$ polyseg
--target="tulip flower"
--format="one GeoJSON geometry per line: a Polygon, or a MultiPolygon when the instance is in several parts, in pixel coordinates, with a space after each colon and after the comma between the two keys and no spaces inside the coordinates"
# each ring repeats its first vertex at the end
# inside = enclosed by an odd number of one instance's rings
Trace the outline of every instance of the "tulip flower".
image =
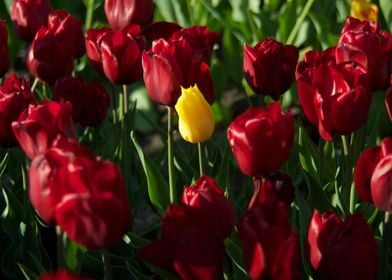
{"type": "Polygon", "coordinates": [[[2,77],[8,70],[10,66],[10,59],[8,49],[8,33],[6,23],[4,20],[0,19],[0,77],[2,77]]]}
{"type": "Polygon", "coordinates": [[[370,0],[352,0],[351,3],[351,13],[350,11],[351,16],[360,20],[364,20],[377,21],[378,15],[378,9],[377,5],[373,4],[372,4],[370,0]]]}
{"type": "Polygon", "coordinates": [[[21,147],[30,159],[33,159],[37,155],[45,153],[51,146],[58,134],[71,139],[76,139],[76,132],[73,120],[72,119],[72,108],[70,102],[62,102],[58,103],[53,101],[43,101],[35,105],[30,105],[27,109],[22,112],[17,121],[12,123],[12,128],[17,139],[21,147]]]}
{"type": "Polygon", "coordinates": [[[240,169],[245,174],[249,176],[261,176],[279,170],[285,161],[289,158],[294,142],[294,119],[290,111],[282,112],[280,103],[274,101],[266,108],[251,108],[235,118],[229,126],[227,130],[227,137],[232,151],[240,169]]]}
{"type": "Polygon", "coordinates": [[[182,93],[178,99],[175,108],[179,117],[178,125],[179,127],[179,131],[183,139],[191,143],[197,143],[206,141],[212,136],[215,126],[213,113],[211,107],[206,100],[196,84],[194,86],[186,89],[181,87],[182,93]]]}
{"type": "Polygon", "coordinates": [[[274,100],[278,100],[281,95],[290,87],[294,78],[295,70],[297,64],[299,53],[298,49],[291,45],[285,45],[273,39],[265,39],[254,46],[253,48],[245,44],[244,49],[244,56],[243,71],[247,82],[256,94],[267,95],[271,96],[274,100]]]}
{"type": "Polygon", "coordinates": [[[338,280],[349,279],[376,279],[378,268],[378,260],[377,245],[374,236],[373,230],[363,217],[359,214],[348,216],[343,222],[334,212],[328,212],[321,214],[315,210],[309,224],[307,237],[308,249],[308,255],[312,266],[316,271],[316,279],[334,279],[338,280]]]}
{"type": "Polygon", "coordinates": [[[109,23],[113,29],[122,29],[126,27],[131,24],[137,24],[143,27],[149,24],[152,20],[153,15],[154,5],[152,0],[105,0],[105,4],[104,8],[106,17],[109,23]]]}
{"type": "Polygon", "coordinates": [[[86,40],[85,42],[87,55],[91,64],[96,71],[101,74],[104,75],[103,67],[102,65],[101,42],[104,35],[105,35],[112,30],[111,29],[106,27],[102,27],[104,28],[96,29],[88,29],[86,33],[86,40]]]}
{"type": "Polygon", "coordinates": [[[48,16],[52,10],[52,8],[49,0],[13,0],[10,9],[10,14],[16,34],[19,38],[25,41],[32,41],[35,36],[36,32],[40,29],[41,26],[46,26],[47,24],[48,16]]]}
{"type": "Polygon", "coordinates": [[[231,235],[235,222],[235,213],[232,205],[218,185],[212,178],[206,176],[202,176],[193,184],[195,185],[185,187],[182,197],[182,203],[205,213],[205,216],[210,218],[212,226],[216,226],[217,230],[223,239],[231,235]]]}
{"type": "Polygon", "coordinates": [[[389,118],[392,122],[392,78],[391,81],[391,85],[388,90],[386,96],[385,100],[385,104],[389,118]]]}
{"type": "Polygon", "coordinates": [[[311,123],[318,128],[321,137],[327,141],[331,141],[335,134],[342,135],[347,135],[357,130],[363,126],[366,121],[371,101],[371,93],[368,76],[366,70],[359,65],[349,62],[336,64],[331,57],[331,53],[334,49],[329,49],[320,53],[311,51],[305,55],[304,61],[298,64],[296,76],[297,81],[299,101],[306,116],[311,123]]]}
{"type": "Polygon", "coordinates": [[[340,63],[353,61],[362,66],[368,73],[372,89],[375,90],[387,89],[389,85],[389,78],[392,73],[392,57],[391,53],[392,45],[392,34],[381,31],[380,23],[378,22],[361,21],[355,18],[348,17],[342,30],[336,50],[336,59],[337,63],[340,63]]]}
{"type": "Polygon", "coordinates": [[[18,142],[15,136],[11,126],[12,122],[17,121],[20,114],[31,104],[35,104],[35,98],[33,94],[30,89],[30,83],[28,79],[22,78],[18,78],[15,74],[11,74],[9,77],[5,78],[2,86],[0,86],[0,147],[8,147],[17,146],[18,142]]]}
{"type": "Polygon", "coordinates": [[[381,146],[371,147],[362,152],[356,164],[354,175],[354,180],[356,189],[360,198],[365,201],[370,203],[374,203],[376,207],[382,210],[392,212],[392,205],[390,204],[391,198],[391,189],[392,187],[390,183],[392,176],[392,137],[382,139],[381,146]]]}
{"type": "Polygon", "coordinates": [[[46,272],[40,275],[38,279],[39,280],[92,280],[93,278],[81,275],[78,275],[68,271],[68,270],[61,268],[56,271],[52,272],[46,272]]]}
{"type": "Polygon", "coordinates": [[[288,219],[287,206],[281,202],[269,204],[259,204],[247,210],[241,217],[237,226],[239,236],[243,245],[243,257],[248,273],[249,279],[253,280],[260,279],[292,280],[300,278],[300,252],[297,239],[297,235],[290,225],[288,219]]]}

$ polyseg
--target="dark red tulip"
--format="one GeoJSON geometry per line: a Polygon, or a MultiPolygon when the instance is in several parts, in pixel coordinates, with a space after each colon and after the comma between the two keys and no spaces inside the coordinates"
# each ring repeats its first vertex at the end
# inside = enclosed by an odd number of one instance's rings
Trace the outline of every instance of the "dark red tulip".
{"type": "Polygon", "coordinates": [[[253,196],[249,204],[248,208],[254,207],[254,205],[270,203],[276,203],[279,201],[284,202],[288,206],[291,204],[294,198],[294,189],[291,178],[290,176],[280,171],[268,174],[266,177],[253,177],[254,192],[253,196]]]}
{"type": "Polygon", "coordinates": [[[270,204],[256,204],[242,215],[238,224],[238,233],[243,245],[243,257],[248,273],[249,279],[272,279],[281,280],[300,279],[300,252],[296,234],[289,224],[287,206],[281,202],[270,204]]]}
{"type": "Polygon", "coordinates": [[[362,21],[352,17],[348,17],[342,30],[336,50],[336,61],[339,63],[350,61],[354,61],[365,69],[369,73],[371,85],[373,90],[385,89],[388,87],[389,77],[392,73],[392,36],[390,33],[381,31],[379,22],[373,21],[362,21]]]}
{"type": "Polygon", "coordinates": [[[102,27],[104,28],[96,29],[91,29],[87,30],[86,34],[86,39],[85,43],[86,47],[86,51],[90,61],[95,70],[99,72],[100,74],[104,75],[104,73],[102,65],[102,60],[101,47],[102,37],[107,33],[111,31],[112,30],[106,27],[102,27]]]}
{"type": "Polygon", "coordinates": [[[392,78],[391,80],[391,85],[386,94],[385,103],[388,115],[391,121],[392,121],[392,78]]]}
{"type": "Polygon", "coordinates": [[[392,187],[390,183],[392,178],[392,137],[382,139],[381,146],[371,147],[362,152],[356,164],[354,175],[354,180],[356,189],[360,198],[365,201],[370,203],[374,203],[376,207],[382,210],[392,212],[391,195],[392,187]]]}
{"type": "Polygon", "coordinates": [[[225,197],[224,193],[213,179],[206,176],[202,176],[191,186],[185,187],[182,197],[182,203],[204,212],[206,217],[211,219],[211,224],[217,227],[217,230],[222,237],[223,238],[230,236],[235,224],[235,212],[233,207],[229,200],[225,197]]]}
{"type": "Polygon", "coordinates": [[[57,10],[49,15],[48,20],[48,29],[51,30],[55,37],[59,40],[68,44],[69,48],[73,49],[73,53],[75,58],[79,58],[84,55],[86,51],[85,47],[83,29],[81,21],[75,17],[69,14],[63,10],[57,10]]]}
{"type": "Polygon", "coordinates": [[[294,119],[290,111],[282,112],[279,102],[273,102],[266,108],[251,108],[235,118],[228,128],[227,133],[228,140],[233,153],[239,167],[243,173],[249,176],[261,176],[279,170],[285,161],[289,158],[294,142],[294,119]]]}
{"type": "Polygon", "coordinates": [[[10,9],[10,14],[16,34],[20,39],[27,41],[32,41],[36,33],[41,26],[46,26],[47,22],[48,16],[52,10],[52,8],[49,0],[13,0],[10,9]]]}
{"type": "Polygon", "coordinates": [[[177,31],[181,30],[183,28],[177,23],[173,22],[157,21],[159,22],[154,22],[145,27],[142,31],[142,34],[150,41],[161,39],[169,40],[170,36],[177,31]]]}
{"type": "Polygon", "coordinates": [[[194,50],[191,45],[187,40],[168,41],[162,39],[154,41],[151,49],[143,53],[142,60],[144,81],[150,96],[153,101],[163,105],[174,106],[181,93],[181,86],[187,88],[196,84],[208,102],[212,104],[214,100],[214,90],[213,83],[209,67],[202,59],[199,52],[194,50]]]}
{"type": "Polygon", "coordinates": [[[244,56],[243,71],[246,79],[251,88],[258,94],[271,96],[274,100],[278,100],[283,93],[290,87],[294,78],[295,70],[297,64],[299,53],[298,49],[291,45],[285,45],[273,39],[268,38],[255,45],[253,48],[246,44],[244,47],[244,56]]]}
{"type": "Polygon", "coordinates": [[[58,103],[53,101],[43,101],[35,105],[31,105],[19,116],[18,120],[12,123],[12,127],[15,135],[20,145],[30,159],[32,159],[36,156],[44,153],[49,149],[57,135],[59,134],[72,139],[76,138],[76,133],[72,117],[72,105],[68,102],[62,102],[58,103]]]}
{"type": "Polygon", "coordinates": [[[74,50],[70,48],[68,43],[58,39],[53,33],[53,32],[45,27],[41,27],[37,33],[32,43],[29,48],[27,56],[27,66],[31,74],[35,77],[50,84],[54,84],[56,80],[71,75],[73,70],[74,50]]]}
{"type": "Polygon", "coordinates": [[[309,224],[307,241],[309,248],[308,255],[312,266],[316,271],[316,278],[321,280],[332,279],[340,280],[347,279],[356,279],[361,280],[376,279],[378,267],[378,260],[377,245],[374,236],[373,230],[363,217],[359,214],[348,216],[343,222],[334,212],[327,212],[321,215],[316,209],[309,224]]]}
{"type": "Polygon", "coordinates": [[[17,146],[18,142],[15,136],[11,126],[12,122],[17,121],[19,116],[29,105],[35,103],[35,98],[33,94],[30,89],[30,83],[28,79],[24,78],[18,78],[15,73],[10,75],[10,76],[4,79],[3,84],[0,88],[0,146],[4,147],[8,147],[17,146]]]}
{"type": "Polygon", "coordinates": [[[4,20],[0,19],[0,77],[2,77],[8,70],[10,66],[10,59],[8,49],[8,32],[7,28],[6,23],[4,20]]]}
{"type": "Polygon", "coordinates": [[[109,95],[104,86],[98,81],[90,83],[85,82],[82,78],[78,77],[77,78],[71,77],[66,77],[56,81],[54,89],[53,100],[58,102],[62,99],[70,102],[72,106],[72,116],[75,123],[79,123],[83,126],[97,126],[101,124],[105,118],[110,104],[110,100],[109,95]]]}
{"type": "Polygon", "coordinates": [[[61,269],[58,270],[53,272],[46,272],[40,275],[41,276],[37,279],[40,280],[90,280],[94,279],[86,276],[80,275],[78,275],[73,273],[61,268],[61,269]]]}
{"type": "Polygon", "coordinates": [[[141,250],[139,255],[145,260],[155,265],[177,274],[182,279],[188,280],[195,279],[220,279],[222,272],[224,256],[224,249],[223,240],[215,234],[214,228],[210,228],[198,211],[186,205],[170,205],[166,211],[164,218],[162,220],[162,238],[155,241],[141,250]]]}
{"type": "Polygon", "coordinates": [[[371,94],[367,72],[361,67],[352,63],[348,63],[336,64],[330,60],[330,54],[332,49],[328,49],[324,56],[320,53],[305,55],[305,60],[298,65],[296,74],[297,78],[298,90],[299,99],[304,112],[309,121],[318,128],[320,134],[325,141],[330,141],[335,134],[344,135],[350,134],[363,126],[366,121],[371,101],[371,94]]]}
{"type": "Polygon", "coordinates": [[[139,24],[137,25],[145,26],[152,22],[153,15],[154,5],[152,0],[105,0],[105,7],[104,7],[107,20],[113,29],[122,29],[126,27],[131,24],[139,24]]]}

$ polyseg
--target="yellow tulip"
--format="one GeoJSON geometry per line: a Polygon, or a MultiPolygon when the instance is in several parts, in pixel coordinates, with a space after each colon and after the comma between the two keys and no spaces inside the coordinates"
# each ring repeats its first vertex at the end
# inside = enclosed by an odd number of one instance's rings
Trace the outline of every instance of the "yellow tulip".
{"type": "Polygon", "coordinates": [[[377,5],[373,4],[368,0],[352,0],[351,5],[351,16],[357,18],[361,20],[364,20],[377,21],[378,15],[378,9],[377,5]]]}
{"type": "Polygon", "coordinates": [[[180,133],[183,139],[189,142],[194,143],[203,142],[207,140],[212,136],[215,126],[213,113],[211,107],[204,97],[196,84],[192,87],[188,88],[181,88],[181,96],[179,97],[175,106],[179,119],[178,124],[180,133]]]}

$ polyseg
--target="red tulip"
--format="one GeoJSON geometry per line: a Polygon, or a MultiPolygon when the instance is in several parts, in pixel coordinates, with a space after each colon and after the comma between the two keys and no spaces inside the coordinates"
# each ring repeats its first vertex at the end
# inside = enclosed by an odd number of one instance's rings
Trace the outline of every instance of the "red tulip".
{"type": "Polygon", "coordinates": [[[72,116],[75,123],[79,123],[83,126],[97,126],[101,124],[105,118],[110,104],[110,99],[108,93],[103,85],[100,82],[86,83],[82,78],[66,77],[56,81],[54,89],[53,100],[58,102],[62,99],[70,102],[72,106],[72,116]]]}
{"type": "Polygon", "coordinates": [[[61,268],[61,269],[58,270],[53,272],[46,272],[41,275],[40,276],[38,280],[89,280],[94,279],[86,276],[78,275],[77,275],[66,270],[61,268]]]}
{"type": "Polygon", "coordinates": [[[283,93],[290,87],[294,78],[295,70],[297,64],[299,53],[298,49],[291,45],[285,45],[273,39],[265,39],[254,46],[253,48],[245,44],[244,49],[244,58],[243,71],[246,79],[251,88],[258,94],[271,96],[274,100],[278,100],[283,93]]]}
{"type": "Polygon", "coordinates": [[[152,0],[105,0],[105,11],[106,17],[109,23],[113,29],[122,29],[126,27],[130,24],[137,24],[142,26],[146,26],[152,21],[154,5],[152,0]]]}
{"type": "Polygon", "coordinates": [[[305,114],[311,123],[317,127],[322,138],[329,142],[335,134],[345,135],[353,132],[363,126],[367,119],[367,116],[371,101],[371,92],[369,86],[368,76],[365,70],[361,67],[352,63],[345,63],[336,65],[334,61],[330,61],[330,48],[322,59],[323,54],[315,54],[305,55],[305,61],[299,64],[297,68],[297,79],[299,99],[305,114]]]}
{"type": "Polygon", "coordinates": [[[380,29],[380,23],[375,21],[362,21],[352,17],[348,17],[344,27],[342,30],[336,50],[336,61],[339,63],[350,61],[354,61],[365,69],[369,73],[371,84],[373,90],[385,89],[388,87],[389,77],[392,73],[391,64],[392,66],[392,35],[387,32],[382,32],[380,29]]]}
{"type": "Polygon", "coordinates": [[[287,206],[281,202],[271,204],[256,204],[242,215],[238,224],[238,233],[243,245],[243,257],[248,273],[250,279],[274,279],[281,280],[300,279],[300,253],[296,234],[290,226],[288,221],[287,206]]]}
{"type": "Polygon", "coordinates": [[[4,80],[3,84],[0,88],[0,146],[4,147],[8,147],[17,146],[18,142],[15,136],[11,126],[12,122],[16,121],[21,113],[31,104],[35,104],[35,98],[33,94],[30,89],[30,84],[28,79],[22,78],[19,79],[16,74],[12,74],[4,80]]]}
{"type": "Polygon", "coordinates": [[[161,39],[169,40],[170,36],[177,31],[181,30],[183,28],[177,23],[173,22],[157,21],[159,22],[154,22],[145,27],[142,31],[142,33],[148,40],[152,41],[156,40],[161,39]]]}
{"type": "Polygon", "coordinates": [[[95,70],[99,72],[100,74],[104,75],[104,73],[102,65],[102,56],[100,47],[102,40],[103,36],[107,33],[111,31],[112,30],[106,27],[102,27],[104,28],[96,29],[91,29],[87,30],[86,34],[86,41],[85,41],[87,56],[88,56],[91,63],[95,70]]]}
{"type": "Polygon", "coordinates": [[[224,193],[213,179],[206,176],[202,176],[191,186],[185,187],[182,197],[182,203],[205,213],[205,217],[212,219],[211,224],[217,227],[217,230],[223,239],[231,235],[235,222],[235,214],[234,209],[229,200],[225,197],[224,193]]]}
{"type": "Polygon", "coordinates": [[[17,121],[12,123],[12,127],[17,140],[22,148],[30,159],[33,159],[37,155],[45,153],[47,149],[49,149],[57,135],[59,134],[69,138],[76,138],[76,134],[74,125],[71,114],[72,110],[70,103],[66,102],[57,103],[53,101],[43,101],[35,105],[30,105],[19,117],[17,121]]]}
{"type": "Polygon", "coordinates": [[[27,41],[32,41],[36,33],[41,26],[46,26],[48,17],[52,9],[50,1],[46,0],[13,0],[10,9],[10,14],[16,34],[20,39],[27,41]]]}
{"type": "Polygon", "coordinates": [[[186,205],[170,205],[166,211],[165,215],[162,221],[162,238],[155,241],[140,251],[140,256],[147,261],[162,268],[178,274],[181,279],[220,279],[222,271],[224,256],[224,247],[222,239],[216,235],[214,229],[209,227],[209,223],[205,223],[204,219],[200,212],[186,205]]]}
{"type": "Polygon", "coordinates": [[[392,121],[392,78],[391,81],[391,85],[387,92],[385,100],[385,103],[388,115],[391,121],[392,121]]]}
{"type": "Polygon", "coordinates": [[[343,221],[333,212],[327,212],[320,215],[316,209],[311,219],[308,230],[308,235],[307,239],[308,243],[310,263],[316,271],[316,279],[361,279],[365,280],[370,279],[376,279],[378,264],[377,247],[372,228],[367,223],[360,214],[349,216],[343,221]]]}
{"type": "Polygon", "coordinates": [[[359,196],[364,201],[375,204],[377,208],[387,211],[392,212],[391,195],[391,186],[390,182],[392,178],[392,137],[382,139],[381,146],[371,147],[362,152],[356,164],[354,175],[355,186],[359,196]]]}
{"type": "Polygon", "coordinates": [[[228,128],[227,133],[228,140],[233,153],[239,167],[243,173],[249,176],[259,176],[274,172],[279,170],[285,161],[289,158],[294,142],[294,119],[291,112],[282,112],[280,104],[276,102],[272,102],[267,108],[251,108],[235,118],[228,128]]]}
{"type": "Polygon", "coordinates": [[[152,48],[148,51],[144,52],[142,57],[143,75],[145,84],[150,96],[153,101],[163,105],[174,106],[181,93],[181,87],[187,88],[196,84],[208,102],[212,104],[214,100],[214,89],[211,74],[208,65],[202,61],[199,53],[193,49],[191,45],[187,40],[165,41],[163,38],[153,42],[152,48]]]}
{"type": "Polygon", "coordinates": [[[8,70],[10,66],[10,59],[8,49],[8,33],[6,23],[4,20],[0,19],[0,77],[2,77],[8,70]]]}
{"type": "Polygon", "coordinates": [[[279,201],[283,202],[288,206],[291,204],[294,198],[294,188],[292,184],[292,181],[290,176],[284,173],[278,171],[278,172],[271,173],[265,177],[253,177],[254,189],[254,193],[252,198],[249,204],[248,208],[252,208],[254,205],[270,203],[274,204],[279,202],[279,201]]]}

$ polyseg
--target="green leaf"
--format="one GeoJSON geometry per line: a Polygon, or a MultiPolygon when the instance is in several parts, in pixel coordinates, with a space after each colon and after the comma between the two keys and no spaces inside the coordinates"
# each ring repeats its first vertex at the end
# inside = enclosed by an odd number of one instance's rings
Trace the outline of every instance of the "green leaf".
{"type": "Polygon", "coordinates": [[[129,233],[125,236],[128,238],[127,243],[131,245],[132,247],[137,249],[145,247],[151,243],[152,242],[139,236],[133,233],[129,233]]]}
{"type": "Polygon", "coordinates": [[[9,157],[8,151],[4,156],[3,160],[0,163],[0,176],[2,176],[7,166],[9,157]]]}
{"type": "Polygon", "coordinates": [[[244,266],[242,255],[242,251],[239,245],[231,239],[227,237],[224,241],[226,251],[230,258],[236,266],[241,271],[243,275],[242,279],[246,279],[248,278],[247,273],[245,269],[245,264],[244,266]]]}
{"type": "Polygon", "coordinates": [[[39,278],[39,276],[37,275],[28,268],[22,264],[18,263],[17,265],[18,265],[25,278],[25,279],[30,280],[35,280],[39,278]]]}
{"type": "Polygon", "coordinates": [[[388,24],[389,30],[391,33],[392,31],[392,5],[390,0],[379,0],[381,10],[385,18],[386,23],[388,24]]]}
{"type": "Polygon", "coordinates": [[[3,186],[2,190],[4,198],[6,203],[6,207],[1,215],[3,219],[3,229],[14,242],[18,239],[18,234],[19,226],[23,218],[24,214],[23,206],[9,189],[4,187],[3,186]]]}
{"type": "Polygon", "coordinates": [[[66,267],[73,271],[78,271],[82,268],[84,257],[84,255],[86,251],[86,249],[75,242],[67,238],[65,238],[66,242],[64,242],[64,252],[63,257],[66,267]]]}
{"type": "Polygon", "coordinates": [[[159,169],[149,157],[145,155],[141,147],[138,143],[135,136],[134,131],[131,131],[131,138],[134,145],[138,154],[140,160],[142,164],[147,181],[148,188],[148,192],[151,203],[156,207],[161,210],[162,214],[165,211],[169,203],[169,194],[167,185],[159,169]]]}
{"type": "Polygon", "coordinates": [[[136,269],[136,268],[127,261],[126,260],[126,265],[129,272],[133,278],[133,279],[138,280],[148,280],[152,278],[145,276],[145,274],[144,274],[136,269]]]}
{"type": "Polygon", "coordinates": [[[170,272],[167,271],[159,267],[147,262],[142,262],[145,264],[155,273],[162,277],[163,279],[170,280],[179,280],[179,278],[170,272]]]}

